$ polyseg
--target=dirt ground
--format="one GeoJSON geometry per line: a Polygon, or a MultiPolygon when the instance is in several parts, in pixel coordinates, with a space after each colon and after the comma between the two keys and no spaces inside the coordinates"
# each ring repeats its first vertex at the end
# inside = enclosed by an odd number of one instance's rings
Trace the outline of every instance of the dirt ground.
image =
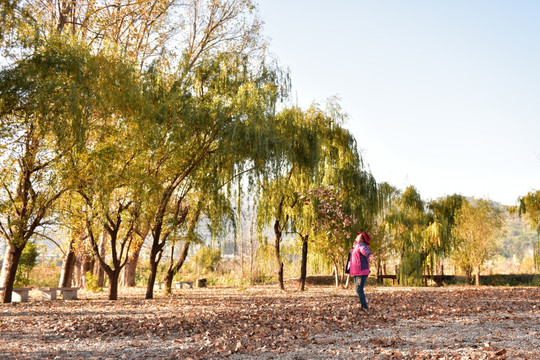
{"type": "Polygon", "coordinates": [[[540,359],[540,287],[479,287],[405,288],[370,287],[366,289],[370,312],[366,315],[359,310],[357,297],[353,290],[311,285],[304,293],[291,290],[283,293],[274,286],[223,289],[215,288],[177,290],[170,298],[156,291],[156,299],[144,300],[144,289],[123,290],[118,301],[108,301],[106,293],[94,294],[80,290],[78,300],[39,301],[39,293],[32,291],[29,303],[0,304],[0,359],[298,359],[540,359]]]}

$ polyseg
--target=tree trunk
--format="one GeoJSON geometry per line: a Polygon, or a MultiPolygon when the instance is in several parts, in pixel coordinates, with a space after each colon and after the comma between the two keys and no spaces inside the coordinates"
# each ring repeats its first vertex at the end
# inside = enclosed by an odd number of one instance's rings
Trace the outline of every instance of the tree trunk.
{"type": "Polygon", "coordinates": [[[167,295],[172,295],[172,284],[174,276],[175,275],[171,268],[169,268],[166,272],[164,279],[164,290],[167,295]]]}
{"type": "Polygon", "coordinates": [[[102,287],[104,287],[105,273],[100,264],[99,261],[96,261],[94,266],[93,273],[96,276],[97,286],[102,287]]]}
{"type": "Polygon", "coordinates": [[[351,276],[348,274],[346,277],[346,279],[344,287],[347,289],[349,288],[349,285],[351,276]]]}
{"type": "Polygon", "coordinates": [[[186,259],[188,254],[191,241],[186,240],[185,244],[179,259],[174,265],[170,266],[167,272],[164,280],[165,284],[165,289],[166,293],[170,295],[172,291],[171,292],[172,286],[172,281],[174,277],[182,267],[186,259]]]}
{"type": "Polygon", "coordinates": [[[150,273],[148,281],[146,295],[145,294],[145,299],[153,299],[153,290],[156,278],[158,264],[157,260],[156,262],[152,256],[151,255],[150,262],[150,273]]]}
{"type": "Polygon", "coordinates": [[[141,247],[137,251],[130,255],[122,273],[122,278],[121,285],[125,287],[136,287],[136,273],[140,251],[141,247]]]}
{"type": "Polygon", "coordinates": [[[301,270],[300,281],[299,290],[301,291],[305,291],[305,285],[307,274],[307,264],[308,248],[308,244],[309,234],[304,236],[300,235],[300,236],[302,240],[302,249],[301,270]]]}
{"type": "Polygon", "coordinates": [[[475,276],[475,284],[476,286],[480,286],[480,268],[477,268],[475,276]]]}
{"type": "Polygon", "coordinates": [[[382,263],[379,259],[379,261],[377,261],[377,282],[378,284],[382,284],[383,283],[383,279],[380,277],[382,274],[382,263]]]}
{"type": "MultiPolygon", "coordinates": [[[[97,275],[97,286],[102,287],[104,287],[105,273],[105,272],[101,265],[99,261],[95,261],[94,275],[97,275]]],[[[100,254],[103,254],[103,259],[105,259],[106,243],[106,234],[103,230],[100,242],[99,251],[100,254]]]]}
{"type": "Polygon", "coordinates": [[[3,264],[2,269],[0,275],[0,287],[5,287],[5,284],[7,284],[7,277],[9,270],[9,265],[8,260],[10,257],[10,247],[6,246],[3,259],[3,264]]]}
{"type": "Polygon", "coordinates": [[[118,287],[120,271],[118,269],[107,274],[109,279],[110,287],[109,296],[109,300],[117,300],[118,298],[118,287]]]}
{"type": "Polygon", "coordinates": [[[338,268],[337,263],[334,263],[334,267],[335,281],[335,287],[338,288],[339,286],[339,279],[338,268]]]}
{"type": "Polygon", "coordinates": [[[279,239],[277,235],[276,234],[275,248],[276,262],[277,268],[278,282],[280,290],[285,290],[284,283],[284,265],[281,258],[280,249],[279,239]]]}
{"type": "Polygon", "coordinates": [[[2,300],[3,303],[10,303],[12,300],[12,292],[14,285],[17,270],[21,255],[24,247],[20,249],[9,244],[8,244],[7,248],[7,252],[5,257],[2,271],[2,275],[4,291],[3,293],[2,300]]]}
{"type": "Polygon", "coordinates": [[[82,280],[83,276],[82,269],[82,259],[81,257],[76,255],[75,258],[73,273],[73,277],[72,282],[73,286],[78,287],[82,287],[82,280]]]}
{"type": "Polygon", "coordinates": [[[345,281],[345,271],[344,271],[346,264],[339,264],[342,266],[338,266],[338,268],[341,272],[339,273],[340,285],[343,285],[345,281]]]}
{"type": "Polygon", "coordinates": [[[168,269],[166,271],[164,279],[164,288],[165,292],[168,296],[172,294],[172,282],[175,274],[174,269],[174,253],[175,245],[174,243],[171,247],[171,253],[169,265],[168,269]]]}
{"type": "Polygon", "coordinates": [[[129,255],[128,260],[122,273],[122,278],[121,285],[125,287],[136,287],[136,273],[138,262],[144,241],[148,235],[149,229],[145,227],[144,229],[137,233],[140,238],[138,242],[135,243],[132,253],[129,255]]]}
{"type": "Polygon", "coordinates": [[[466,267],[468,268],[464,269],[467,279],[467,283],[469,284],[473,284],[472,283],[473,270],[469,267],[466,267]]]}
{"type": "Polygon", "coordinates": [[[277,268],[278,282],[280,290],[285,290],[284,283],[284,265],[281,258],[280,247],[282,236],[282,229],[281,231],[279,220],[276,220],[274,225],[275,239],[275,248],[276,262],[277,268]]]}
{"type": "Polygon", "coordinates": [[[73,248],[73,240],[71,240],[69,246],[68,250],[64,258],[61,275],[59,282],[59,287],[71,287],[72,283],[74,270],[76,257],[73,248]]]}
{"type": "Polygon", "coordinates": [[[88,284],[87,273],[89,272],[93,274],[94,264],[95,266],[95,260],[93,256],[89,255],[83,255],[83,259],[81,261],[81,279],[80,283],[81,287],[87,288],[87,282],[88,284]]]}
{"type": "Polygon", "coordinates": [[[250,239],[250,281],[251,285],[254,285],[254,273],[253,268],[255,255],[254,246],[254,240],[253,233],[252,228],[253,230],[253,223],[250,228],[250,235],[249,233],[250,239]]]}

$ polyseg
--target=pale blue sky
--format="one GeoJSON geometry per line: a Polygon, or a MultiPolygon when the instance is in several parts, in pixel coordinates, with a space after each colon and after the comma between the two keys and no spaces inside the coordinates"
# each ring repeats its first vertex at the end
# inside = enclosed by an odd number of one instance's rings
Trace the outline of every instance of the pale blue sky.
{"type": "Polygon", "coordinates": [[[379,0],[303,0],[260,0],[259,4],[260,16],[265,23],[264,32],[270,39],[270,51],[276,55],[282,65],[290,68],[294,93],[300,106],[306,109],[313,101],[324,103],[326,98],[337,95],[344,110],[350,117],[348,127],[356,137],[361,153],[378,182],[386,181],[401,189],[414,184],[425,200],[455,193],[470,196],[489,198],[507,205],[515,204],[517,197],[540,187],[540,4],[539,0],[454,0],[450,1],[418,0],[383,1],[379,0]]]}

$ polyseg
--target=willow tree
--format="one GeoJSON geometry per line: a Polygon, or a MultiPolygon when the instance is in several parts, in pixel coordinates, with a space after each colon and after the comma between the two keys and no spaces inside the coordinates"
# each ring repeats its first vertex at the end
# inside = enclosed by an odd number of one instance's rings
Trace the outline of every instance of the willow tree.
{"type": "MultiPolygon", "coordinates": [[[[378,208],[377,197],[377,185],[375,179],[364,167],[363,161],[357,149],[358,144],[355,138],[345,127],[347,115],[343,113],[339,105],[335,99],[328,99],[324,112],[313,105],[307,112],[309,116],[318,118],[319,160],[314,171],[311,188],[316,190],[320,185],[331,186],[340,194],[344,213],[355,219],[355,223],[351,222],[347,225],[347,234],[353,234],[357,231],[371,231],[378,208]]],[[[338,261],[334,260],[330,262],[344,264],[347,250],[352,246],[353,236],[342,236],[340,248],[346,249],[338,252],[343,257],[338,261]]],[[[317,213],[317,209],[313,209],[316,220],[322,220],[321,216],[317,213]]],[[[345,270],[340,267],[339,271],[345,270]]]]}
{"type": "MultiPolygon", "coordinates": [[[[327,128],[328,134],[324,136],[325,141],[321,155],[325,159],[319,163],[321,167],[318,171],[319,177],[318,182],[327,185],[333,185],[343,198],[343,205],[346,212],[354,216],[357,220],[356,229],[369,232],[374,229],[375,219],[379,209],[377,185],[375,178],[365,167],[363,159],[358,151],[360,145],[355,137],[345,126],[349,116],[344,113],[335,99],[328,99],[325,112],[331,121],[327,128]]],[[[349,246],[354,239],[350,239],[349,246]]]]}
{"type": "Polygon", "coordinates": [[[399,264],[398,273],[400,284],[407,285],[411,283],[420,285],[422,281],[424,265],[426,257],[426,253],[423,243],[424,230],[427,224],[427,218],[425,212],[425,205],[418,192],[413,186],[408,186],[398,199],[397,205],[390,213],[387,217],[387,221],[392,233],[392,247],[399,257],[399,264]]]}
{"type": "MultiPolygon", "coordinates": [[[[297,108],[287,108],[278,114],[273,140],[279,144],[276,148],[277,162],[271,162],[261,186],[262,193],[260,197],[257,218],[259,233],[271,223],[274,235],[274,247],[276,270],[279,288],[285,291],[284,280],[284,266],[281,253],[281,247],[286,231],[292,231],[301,234],[305,257],[301,260],[304,265],[307,260],[307,243],[309,232],[305,231],[310,224],[300,224],[305,220],[306,209],[302,207],[303,201],[299,199],[314,186],[315,174],[320,159],[320,130],[327,126],[321,112],[312,108],[305,113],[297,108]],[[292,224],[290,220],[295,220],[297,224],[292,224]]],[[[304,267],[301,272],[305,274],[304,267]]]]}
{"type": "Polygon", "coordinates": [[[524,216],[528,221],[532,229],[535,229],[538,237],[535,243],[533,251],[535,269],[537,273],[540,273],[540,191],[536,191],[534,192],[530,192],[526,195],[519,198],[519,214],[524,216]]]}
{"type": "Polygon", "coordinates": [[[115,46],[95,57],[100,60],[98,72],[95,76],[96,82],[92,88],[92,95],[100,105],[88,109],[88,120],[78,146],[74,148],[66,158],[67,163],[64,173],[69,180],[73,196],[78,196],[78,201],[74,201],[73,214],[78,214],[78,221],[86,224],[86,230],[94,256],[108,277],[110,286],[109,299],[117,300],[119,275],[128,258],[129,249],[135,237],[136,225],[140,219],[146,192],[146,180],[141,170],[144,165],[139,154],[144,151],[137,136],[137,121],[143,112],[142,92],[137,69],[133,62],[122,56],[115,46]],[[99,245],[99,237],[107,242],[99,245]]]}
{"type": "MultiPolygon", "coordinates": [[[[259,25],[253,4],[249,1],[222,1],[196,0],[191,2],[169,1],[128,1],[73,3],[80,10],[74,11],[70,4],[43,16],[53,19],[57,29],[72,29],[87,39],[98,49],[108,42],[116,44],[129,57],[139,60],[145,84],[143,104],[146,110],[139,123],[139,136],[141,143],[142,172],[146,176],[148,193],[142,211],[138,234],[142,241],[148,231],[151,242],[151,272],[147,296],[152,298],[152,288],[158,263],[167,240],[168,232],[162,230],[168,216],[175,216],[173,203],[178,197],[176,191],[181,184],[188,182],[190,177],[207,158],[216,155],[215,147],[224,134],[225,122],[237,115],[229,111],[239,103],[229,106],[229,110],[222,106],[232,97],[241,98],[243,93],[251,92],[250,87],[240,88],[250,82],[256,84],[250,78],[256,71],[262,42],[258,33],[259,25]],[[227,76],[227,69],[234,70],[227,76]],[[238,75],[243,72],[243,81],[238,75]]],[[[131,254],[135,260],[140,250],[140,246],[131,254]]],[[[268,87],[267,93],[274,92],[268,87]]]]}
{"type": "MultiPolygon", "coordinates": [[[[260,24],[255,14],[255,8],[251,1],[239,0],[216,1],[210,0],[196,0],[187,2],[162,0],[148,1],[84,1],[80,2],[52,1],[47,4],[37,0],[19,1],[12,14],[18,14],[21,20],[26,12],[38,28],[41,37],[47,37],[55,33],[69,32],[83,39],[97,51],[108,48],[112,42],[126,57],[138,62],[141,71],[151,73],[155,67],[152,63],[159,55],[163,69],[159,76],[168,75],[172,80],[161,89],[157,87],[147,90],[145,120],[140,122],[143,144],[151,147],[140,153],[147,160],[145,169],[149,182],[148,204],[141,207],[143,212],[137,233],[141,244],[148,230],[152,239],[151,268],[155,267],[166,240],[161,229],[167,209],[172,209],[170,202],[177,187],[212,150],[211,144],[216,139],[210,113],[218,114],[221,121],[229,116],[209,100],[216,92],[213,86],[217,84],[223,90],[228,84],[234,93],[242,86],[231,75],[229,84],[220,83],[225,77],[218,79],[215,74],[225,74],[225,68],[218,71],[213,66],[250,69],[259,61],[254,56],[264,46],[258,33],[260,24]],[[179,128],[167,126],[172,118],[178,120],[178,107],[185,116],[188,107],[192,107],[191,120],[184,122],[187,130],[173,138],[180,144],[180,135],[194,141],[171,152],[171,141],[159,142],[179,128]],[[195,144],[205,149],[197,155],[189,149],[195,144]],[[162,175],[175,166],[180,166],[177,173],[162,175]],[[197,122],[205,123],[199,133],[197,122]],[[224,66],[227,55],[231,63],[224,66]],[[158,144],[163,144],[162,148],[153,151],[158,144]],[[204,139],[206,146],[196,142],[204,139]],[[186,101],[196,97],[198,101],[186,101]],[[185,159],[184,163],[173,159],[185,159]],[[193,106],[198,103],[196,111],[193,106]]],[[[135,260],[138,255],[139,247],[132,254],[135,260]]],[[[224,94],[223,104],[232,93],[224,94]]],[[[146,296],[151,297],[151,289],[146,296]]]]}
{"type": "MultiPolygon", "coordinates": [[[[281,147],[283,161],[269,170],[267,180],[264,184],[258,215],[259,229],[272,222],[275,239],[274,243],[279,286],[283,289],[283,266],[280,247],[285,231],[295,232],[300,238],[302,245],[301,290],[305,281],[309,239],[313,232],[313,228],[318,217],[318,209],[305,205],[310,197],[310,190],[325,185],[332,185],[344,193],[344,205],[348,210],[353,209],[361,215],[365,214],[371,216],[374,202],[372,197],[377,193],[374,178],[363,169],[361,159],[357,152],[355,139],[343,126],[346,118],[335,101],[329,100],[325,110],[314,104],[307,111],[303,112],[296,108],[286,109],[280,114],[276,139],[284,141],[281,147]]],[[[347,248],[349,243],[344,243],[342,248],[347,248]]],[[[353,232],[351,224],[348,231],[353,232]]],[[[347,240],[352,244],[352,239],[347,240]]]]}
{"type": "MultiPolygon", "coordinates": [[[[51,0],[46,2],[39,0],[20,0],[18,1],[4,1],[0,3],[0,32],[0,44],[8,59],[24,58],[33,52],[36,43],[44,39],[48,39],[59,34],[71,34],[87,44],[97,53],[107,51],[112,45],[121,51],[123,55],[138,63],[141,68],[147,67],[151,60],[167,49],[172,49],[179,29],[187,29],[187,17],[179,16],[178,6],[183,6],[184,2],[176,0],[128,1],[120,0],[76,1],[51,0]]],[[[134,243],[138,249],[131,254],[129,270],[126,275],[126,282],[133,283],[138,252],[148,230],[147,224],[137,224],[136,229],[138,240],[134,243]]],[[[204,1],[194,1],[195,5],[204,1]]]]}
{"type": "Polygon", "coordinates": [[[66,157],[81,141],[89,115],[96,106],[95,88],[103,80],[99,75],[104,58],[92,56],[86,48],[65,38],[54,38],[36,49],[34,55],[0,72],[0,109],[2,141],[2,195],[0,231],[8,243],[2,274],[3,284],[8,290],[4,292],[3,302],[10,302],[12,286],[19,258],[26,244],[38,228],[46,222],[56,200],[70,187],[63,175],[66,157]]]}
{"type": "Polygon", "coordinates": [[[391,229],[391,214],[397,211],[398,200],[401,194],[398,189],[386,182],[378,184],[377,190],[378,198],[378,211],[375,220],[375,225],[372,231],[372,238],[373,240],[370,245],[370,250],[376,255],[377,263],[377,276],[382,273],[387,274],[386,264],[392,255],[393,232],[391,229]]]}
{"type": "Polygon", "coordinates": [[[109,300],[116,300],[118,296],[118,286],[120,273],[127,262],[130,247],[135,237],[135,228],[140,219],[142,200],[144,196],[144,185],[131,163],[137,161],[134,155],[136,147],[126,132],[126,123],[116,129],[116,125],[106,130],[100,127],[100,131],[89,135],[89,143],[86,148],[73,156],[73,169],[76,174],[73,179],[74,190],[80,198],[82,206],[72,210],[84,222],[86,231],[94,257],[100,264],[109,280],[109,300]],[[99,136],[99,142],[94,142],[95,136],[99,136]],[[100,242],[100,238],[105,240],[104,247],[100,242]]]}
{"type": "Polygon", "coordinates": [[[461,207],[462,203],[465,201],[463,196],[455,194],[450,196],[446,196],[432,201],[428,204],[429,211],[428,216],[428,224],[425,229],[424,234],[424,245],[427,255],[427,262],[426,266],[432,276],[435,272],[435,266],[440,263],[440,274],[444,276],[444,258],[450,254],[455,244],[455,239],[453,231],[456,224],[457,213],[461,207]]]}
{"type": "MultiPolygon", "coordinates": [[[[362,158],[358,152],[358,144],[355,138],[345,126],[348,116],[343,112],[335,99],[329,99],[323,112],[325,119],[326,126],[320,130],[319,136],[320,140],[320,160],[317,165],[314,183],[326,186],[332,186],[339,195],[343,206],[343,212],[354,218],[356,223],[350,223],[347,230],[349,234],[354,234],[358,231],[373,232],[375,218],[378,211],[377,184],[371,173],[365,169],[362,158]]],[[[354,240],[354,236],[344,236],[341,240],[340,248],[345,249],[338,252],[341,257],[339,261],[331,258],[327,258],[333,264],[340,263],[339,270],[343,274],[348,249],[350,249],[354,240]]],[[[316,245],[315,250],[322,251],[324,247],[320,249],[316,245]]]]}
{"type": "MultiPolygon", "coordinates": [[[[135,120],[141,113],[138,73],[130,62],[118,54],[113,47],[106,53],[107,58],[101,62],[99,73],[100,84],[92,89],[93,95],[99,102],[99,108],[90,110],[84,133],[78,145],[65,157],[66,163],[63,173],[70,185],[69,197],[66,202],[65,210],[68,214],[64,219],[64,226],[75,226],[79,229],[70,240],[78,240],[78,254],[82,261],[90,256],[97,262],[101,283],[106,273],[109,280],[110,288],[109,299],[117,300],[119,276],[127,261],[131,245],[138,240],[137,232],[145,194],[145,180],[140,171],[141,165],[138,155],[142,150],[134,132],[136,125],[135,120]],[[83,252],[84,248],[88,249],[90,254],[83,252]],[[80,244],[82,239],[87,244],[80,244]]],[[[66,279],[74,270],[74,261],[66,261],[63,272],[66,279]]],[[[72,250],[65,259],[70,260],[72,250]]]]}
{"type": "Polygon", "coordinates": [[[480,273],[483,265],[496,248],[497,244],[497,237],[502,234],[502,230],[504,222],[504,213],[503,209],[492,201],[484,199],[474,199],[474,198],[463,203],[459,211],[457,212],[456,225],[454,229],[454,234],[457,239],[457,246],[453,253],[453,257],[457,264],[470,275],[474,272],[475,278],[475,284],[480,286],[480,273]]]}
{"type": "MultiPolygon", "coordinates": [[[[149,169],[148,178],[151,183],[151,194],[153,214],[149,215],[152,241],[150,253],[150,266],[151,272],[146,297],[152,298],[155,273],[167,240],[166,234],[162,231],[167,212],[168,205],[174,198],[176,190],[183,184],[189,183],[194,176],[198,176],[214,164],[220,168],[218,181],[235,176],[236,164],[242,163],[260,155],[268,158],[272,153],[257,152],[259,139],[264,133],[250,136],[268,125],[273,120],[273,104],[276,100],[278,86],[273,73],[267,66],[255,67],[249,63],[250,59],[233,53],[228,53],[210,58],[195,67],[192,81],[185,84],[176,82],[166,93],[169,98],[163,105],[163,113],[157,112],[153,122],[144,128],[149,129],[156,129],[156,132],[148,131],[141,137],[157,136],[159,146],[154,149],[149,161],[149,169]]],[[[261,160],[257,158],[255,163],[261,160]]]]}

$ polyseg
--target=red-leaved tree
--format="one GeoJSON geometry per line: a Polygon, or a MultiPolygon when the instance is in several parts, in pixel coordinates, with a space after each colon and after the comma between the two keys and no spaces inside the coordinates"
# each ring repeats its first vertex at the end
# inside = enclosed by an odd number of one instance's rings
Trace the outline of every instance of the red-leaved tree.
{"type": "Polygon", "coordinates": [[[354,216],[345,213],[339,193],[335,190],[333,186],[328,186],[310,190],[310,193],[317,216],[314,229],[315,235],[313,240],[317,250],[331,262],[334,268],[336,287],[343,283],[344,277],[344,269],[349,248],[350,240],[353,235],[353,227],[357,221],[354,216]]]}

